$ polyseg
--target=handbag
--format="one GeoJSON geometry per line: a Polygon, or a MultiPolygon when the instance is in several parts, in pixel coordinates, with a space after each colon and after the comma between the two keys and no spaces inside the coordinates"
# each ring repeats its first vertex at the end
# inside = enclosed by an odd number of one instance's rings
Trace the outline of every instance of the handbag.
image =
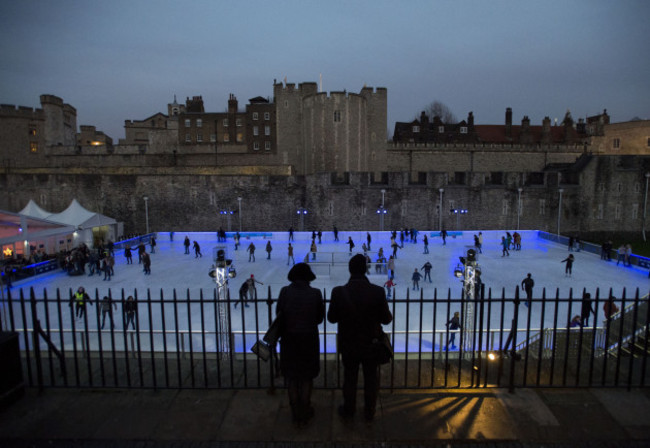
{"type": "Polygon", "coordinates": [[[270,359],[271,354],[271,350],[269,346],[264,342],[259,340],[251,347],[251,351],[255,354],[261,359],[266,362],[270,359]]]}
{"type": "Polygon", "coordinates": [[[272,351],[275,348],[282,333],[283,322],[282,317],[282,313],[279,313],[275,319],[274,319],[269,328],[261,340],[259,340],[251,347],[251,351],[261,359],[266,362],[270,359],[272,351]]]}
{"type": "Polygon", "coordinates": [[[379,336],[372,339],[372,357],[376,359],[379,364],[386,364],[390,362],[394,355],[393,348],[389,336],[382,330],[379,336]]]}

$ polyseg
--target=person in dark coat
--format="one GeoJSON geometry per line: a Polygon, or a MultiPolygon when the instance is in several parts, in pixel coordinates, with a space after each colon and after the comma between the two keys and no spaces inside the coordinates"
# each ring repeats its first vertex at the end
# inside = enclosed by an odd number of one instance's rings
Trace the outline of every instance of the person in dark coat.
{"type": "Polygon", "coordinates": [[[356,391],[360,365],[363,369],[364,381],[364,415],[367,420],[374,419],[379,383],[379,365],[376,358],[369,356],[372,340],[380,336],[382,330],[381,325],[391,323],[392,317],[383,288],[370,283],[366,276],[366,261],[363,255],[357,254],[350,259],[349,265],[350,279],[346,285],[336,287],[332,290],[331,301],[327,316],[329,322],[338,324],[338,347],[341,354],[344,371],[343,396],[344,402],[338,409],[339,414],[344,420],[353,417],[356,409],[356,391]]]}
{"type": "Polygon", "coordinates": [[[281,356],[281,371],[287,382],[289,399],[294,423],[298,425],[304,425],[314,416],[314,410],[310,402],[313,385],[313,379],[320,373],[320,342],[318,326],[324,319],[325,311],[323,299],[320,290],[310,287],[309,283],[316,278],[308,264],[304,263],[298,263],[293,266],[288,275],[288,279],[291,283],[281,289],[276,310],[276,314],[281,317],[283,326],[280,340],[281,356]]]}
{"type": "Polygon", "coordinates": [[[591,313],[596,314],[592,304],[592,301],[590,293],[585,293],[582,300],[581,305],[581,316],[580,314],[581,321],[582,326],[589,326],[589,320],[591,313]]]}

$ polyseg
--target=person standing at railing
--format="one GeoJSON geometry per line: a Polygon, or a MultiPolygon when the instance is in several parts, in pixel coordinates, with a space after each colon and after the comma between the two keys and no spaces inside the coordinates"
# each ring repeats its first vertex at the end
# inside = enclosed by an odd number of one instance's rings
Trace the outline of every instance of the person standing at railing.
{"type": "Polygon", "coordinates": [[[363,255],[357,254],[350,259],[349,265],[350,279],[344,286],[337,286],[332,290],[331,301],[327,316],[328,322],[338,324],[338,347],[341,354],[344,371],[343,396],[343,405],[339,406],[338,413],[345,420],[351,419],[355,414],[358,376],[361,365],[364,378],[364,416],[367,421],[374,419],[379,383],[378,360],[369,354],[373,340],[382,334],[382,326],[392,322],[393,317],[388,306],[384,290],[380,286],[371,284],[366,276],[366,262],[363,255]]]}
{"type": "Polygon", "coordinates": [[[129,296],[125,303],[124,309],[126,317],[125,330],[127,330],[130,322],[134,331],[135,329],[135,315],[137,310],[137,306],[133,296],[129,296]]]}
{"type": "Polygon", "coordinates": [[[291,268],[287,277],[291,283],[281,289],[276,309],[276,313],[283,326],[280,339],[281,356],[280,363],[281,371],[287,382],[287,387],[294,425],[303,426],[314,416],[314,409],[311,405],[311,395],[313,387],[313,379],[317,377],[320,371],[320,340],[318,326],[324,321],[325,309],[321,291],[310,286],[310,282],[316,278],[308,264],[298,263],[291,268]]]}
{"type": "Polygon", "coordinates": [[[614,300],[617,298],[613,296],[610,296],[603,306],[603,309],[606,321],[609,321],[615,314],[619,312],[619,307],[615,304],[614,300]]]}
{"type": "Polygon", "coordinates": [[[592,301],[590,293],[585,293],[582,300],[581,305],[581,322],[583,326],[589,326],[589,320],[591,313],[596,314],[592,304],[592,301]]]}

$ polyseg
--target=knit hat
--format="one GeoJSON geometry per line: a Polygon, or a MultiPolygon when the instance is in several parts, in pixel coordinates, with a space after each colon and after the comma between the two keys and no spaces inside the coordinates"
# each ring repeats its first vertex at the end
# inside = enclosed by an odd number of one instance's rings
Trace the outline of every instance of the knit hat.
{"type": "Polygon", "coordinates": [[[316,277],[307,263],[298,263],[293,266],[289,272],[287,277],[290,282],[301,281],[305,281],[310,282],[316,279],[316,277]]]}
{"type": "Polygon", "coordinates": [[[350,259],[349,264],[349,272],[352,274],[365,274],[367,269],[366,268],[366,260],[364,256],[360,254],[357,254],[350,259]]]}

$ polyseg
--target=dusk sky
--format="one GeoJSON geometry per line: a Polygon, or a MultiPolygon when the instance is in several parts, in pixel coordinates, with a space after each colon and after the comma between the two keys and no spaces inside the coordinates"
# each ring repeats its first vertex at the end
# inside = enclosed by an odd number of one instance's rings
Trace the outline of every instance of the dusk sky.
{"type": "Polygon", "coordinates": [[[40,108],[39,95],[55,94],[77,109],[77,125],[93,125],[116,140],[124,137],[124,119],[142,120],[158,112],[167,113],[166,103],[201,94],[208,112],[224,112],[230,93],[238,98],[241,110],[253,96],[273,97],[273,79],[292,83],[317,82],[322,73],[323,91],[359,92],[364,85],[388,88],[388,131],[392,134],[395,121],[410,121],[434,99],[445,103],[460,120],[473,110],[476,124],[503,124],[506,107],[513,107],[513,121],[518,124],[526,114],[536,126],[547,116],[561,120],[568,108],[575,119],[608,111],[613,122],[650,118],[650,0],[445,1],[311,0],[288,1],[46,0],[0,0],[0,103],[40,108]]]}

